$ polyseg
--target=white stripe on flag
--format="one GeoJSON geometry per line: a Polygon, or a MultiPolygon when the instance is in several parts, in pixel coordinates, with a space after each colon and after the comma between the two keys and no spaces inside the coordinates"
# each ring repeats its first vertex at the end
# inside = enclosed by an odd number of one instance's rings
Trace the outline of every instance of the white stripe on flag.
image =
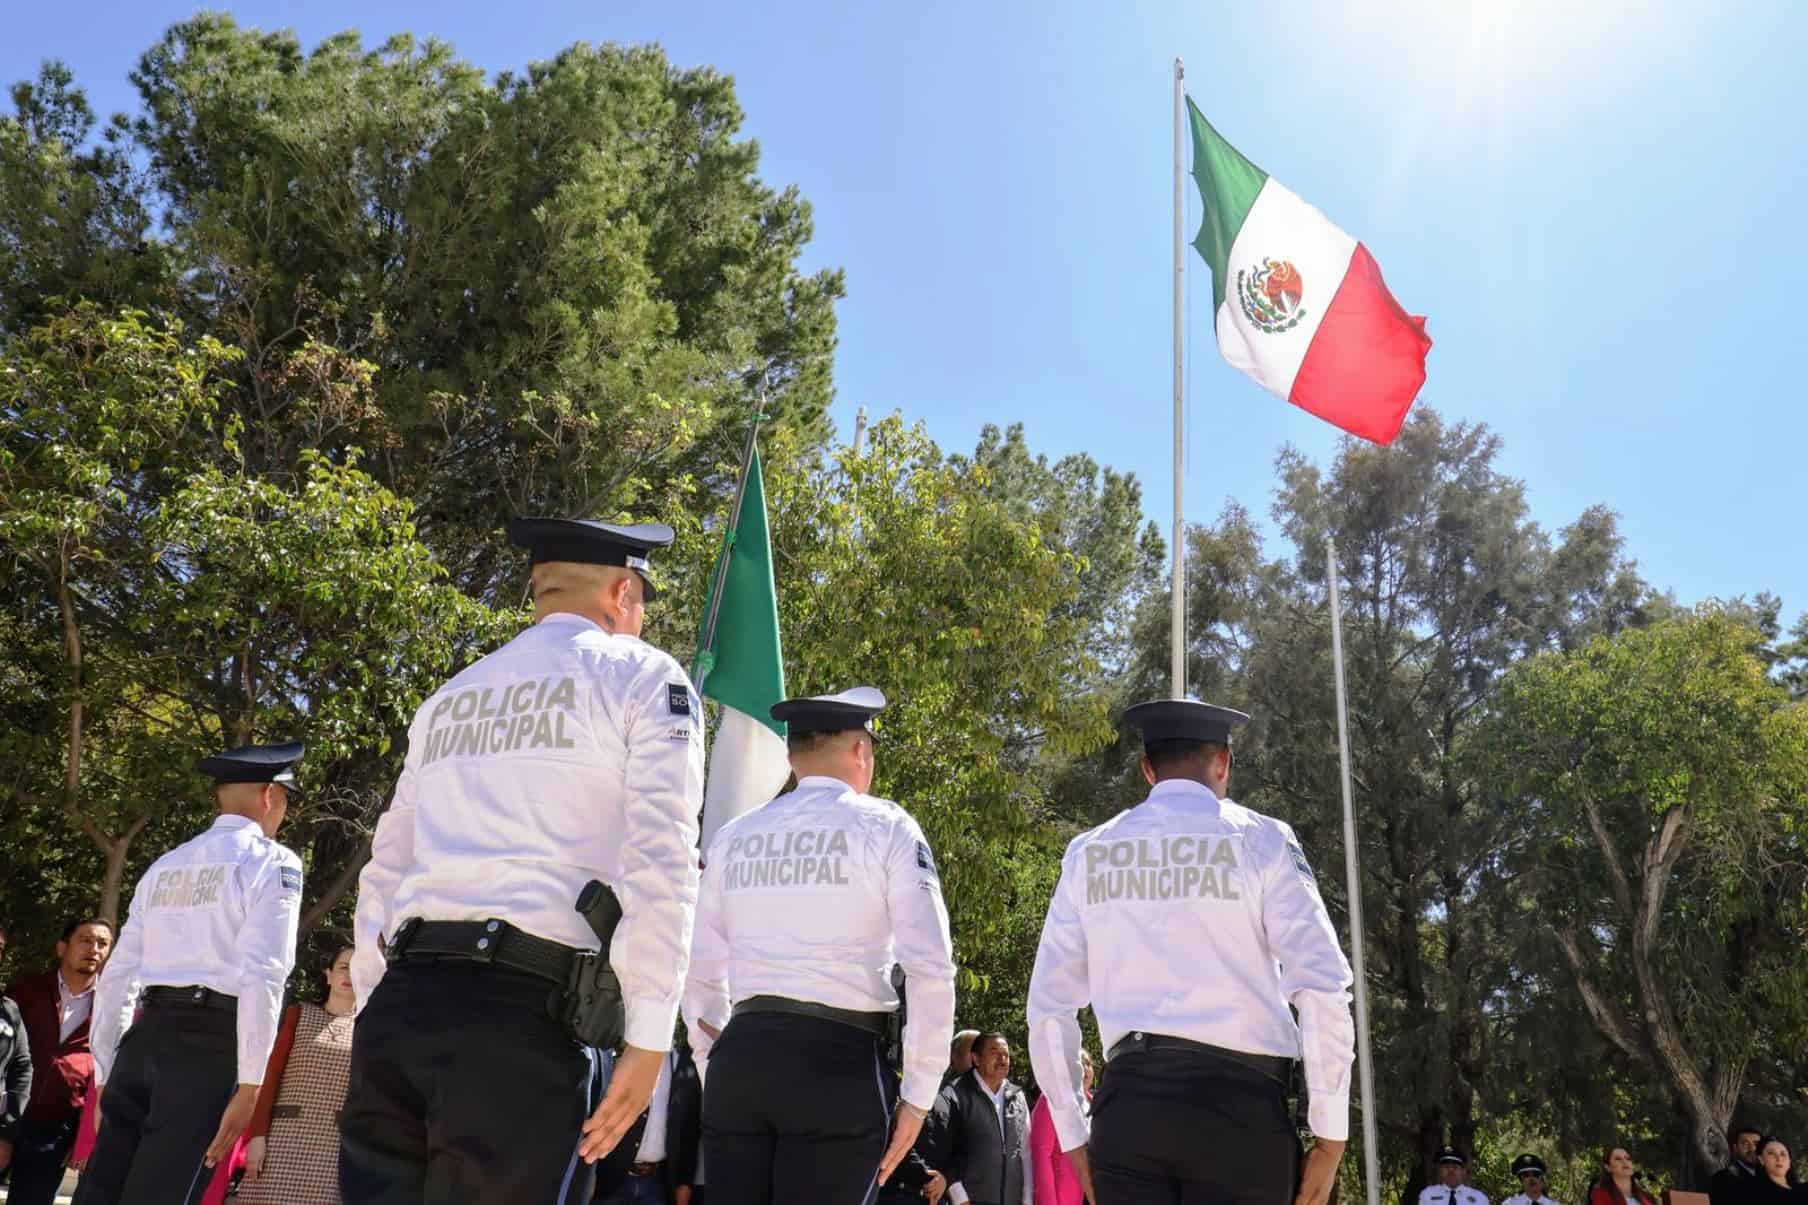
{"type": "Polygon", "coordinates": [[[785,743],[772,729],[732,707],[724,706],[710,752],[701,833],[701,847],[706,857],[716,831],[726,822],[774,798],[779,792],[790,773],[785,743]]]}

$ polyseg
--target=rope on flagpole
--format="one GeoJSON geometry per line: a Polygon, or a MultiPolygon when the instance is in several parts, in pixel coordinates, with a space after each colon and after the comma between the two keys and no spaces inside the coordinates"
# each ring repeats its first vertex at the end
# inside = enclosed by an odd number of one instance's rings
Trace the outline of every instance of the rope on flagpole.
{"type": "Polygon", "coordinates": [[[1327,573],[1331,617],[1346,864],[1351,939],[1366,1188],[1368,1205],[1379,1205],[1379,1165],[1364,944],[1359,857],[1353,799],[1348,714],[1345,680],[1339,583],[1334,538],[1327,536],[1327,573]]]}

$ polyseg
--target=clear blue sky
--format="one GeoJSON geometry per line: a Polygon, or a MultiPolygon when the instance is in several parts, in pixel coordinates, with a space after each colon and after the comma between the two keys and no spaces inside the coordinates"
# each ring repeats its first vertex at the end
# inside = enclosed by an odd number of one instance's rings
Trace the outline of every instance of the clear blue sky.
{"type": "MultiPolygon", "coordinates": [[[[397,29],[441,36],[490,71],[545,57],[574,40],[660,41],[679,63],[710,63],[734,76],[769,182],[798,184],[816,209],[811,264],[846,268],[835,416],[845,436],[857,406],[922,418],[945,448],[966,449],[984,421],[1025,421],[1034,448],[1056,455],[1079,449],[1138,475],[1163,529],[1170,504],[1170,70],[1179,55],[1199,106],[1246,154],[1372,248],[1394,292],[1435,338],[1423,401],[1504,436],[1504,469],[1526,481],[1536,516],[1554,530],[1598,500],[1616,509],[1645,576],[1686,600],[1776,590],[1790,619],[1808,606],[1808,394],[1787,368],[1808,352],[1799,300],[1808,266],[1807,6],[1788,0],[1656,5],[1633,0],[1339,0],[1285,4],[1012,2],[919,4],[404,0],[386,4],[249,0],[231,9],[244,24],[294,27],[309,45],[331,31],[359,27],[370,45],[397,29]]],[[[1204,521],[1232,497],[1267,516],[1274,453],[1288,441],[1324,461],[1336,432],[1259,390],[1219,362],[1210,331],[1210,276],[1189,249],[1191,409],[1186,513],[1204,521]]],[[[11,15],[0,75],[19,79],[50,55],[68,60],[102,111],[133,103],[125,75],[138,53],[191,7],[173,0],[24,5],[11,15]]]]}

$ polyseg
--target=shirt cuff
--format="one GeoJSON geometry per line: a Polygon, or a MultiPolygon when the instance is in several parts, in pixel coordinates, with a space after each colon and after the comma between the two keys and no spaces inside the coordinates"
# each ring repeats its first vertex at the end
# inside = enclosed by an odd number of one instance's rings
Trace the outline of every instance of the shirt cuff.
{"type": "Polygon", "coordinates": [[[670,1049],[679,1010],[679,999],[629,998],[624,1001],[625,1020],[624,1037],[627,1044],[645,1050],[663,1052],[670,1049]]]}
{"type": "Polygon", "coordinates": [[[1337,1141],[1347,1141],[1349,1136],[1349,1097],[1347,1091],[1326,1098],[1315,1095],[1311,1096],[1308,1107],[1308,1123],[1314,1137],[1337,1141]]]}
{"type": "Polygon", "coordinates": [[[954,1205],[968,1205],[969,1198],[963,1184],[957,1181],[949,1185],[947,1189],[947,1195],[954,1205]]]}
{"type": "Polygon", "coordinates": [[[1087,1145],[1089,1138],[1089,1118],[1084,1113],[1073,1113],[1063,1109],[1056,1109],[1051,1102],[1050,1114],[1053,1121],[1060,1150],[1062,1153],[1087,1145]]]}

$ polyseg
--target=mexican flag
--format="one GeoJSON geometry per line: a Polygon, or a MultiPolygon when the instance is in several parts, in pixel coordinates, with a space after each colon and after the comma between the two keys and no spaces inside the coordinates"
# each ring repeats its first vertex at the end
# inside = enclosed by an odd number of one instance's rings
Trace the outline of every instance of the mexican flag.
{"type": "Polygon", "coordinates": [[[775,797],[790,774],[782,724],[770,718],[769,709],[784,698],[783,666],[767,516],[760,459],[756,448],[750,458],[736,526],[725,536],[716,627],[708,647],[699,647],[702,694],[721,703],[720,719],[710,753],[701,830],[701,847],[705,852],[720,825],[775,797]]]}
{"type": "Polygon", "coordinates": [[[1409,316],[1389,293],[1369,250],[1248,160],[1219,135],[1189,98],[1187,103],[1194,146],[1193,173],[1203,200],[1204,218],[1194,246],[1213,270],[1216,336],[1225,359],[1273,393],[1348,432],[1383,445],[1392,442],[1425,379],[1425,357],[1431,345],[1421,317],[1409,316]]]}

